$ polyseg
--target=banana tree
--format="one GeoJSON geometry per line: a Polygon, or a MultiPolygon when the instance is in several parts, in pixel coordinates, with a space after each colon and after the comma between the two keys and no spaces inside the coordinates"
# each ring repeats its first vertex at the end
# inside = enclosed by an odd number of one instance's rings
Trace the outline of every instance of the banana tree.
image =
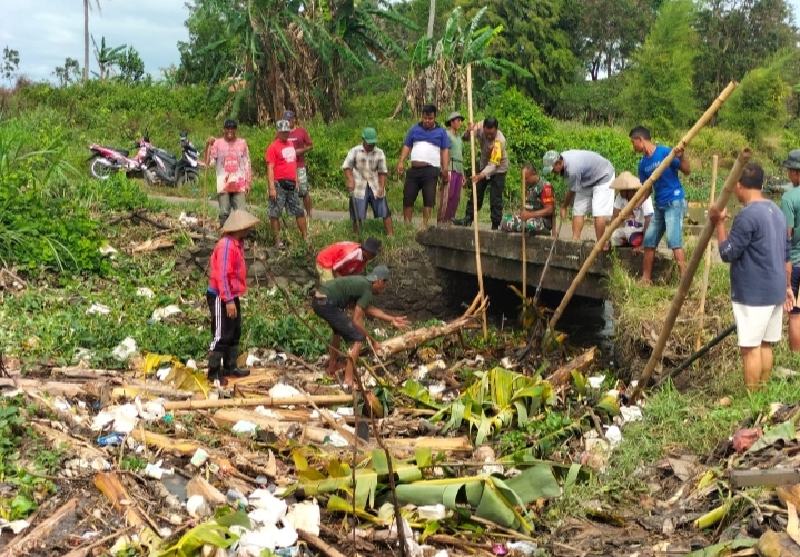
{"type": "Polygon", "coordinates": [[[491,27],[480,25],[486,11],[486,7],[479,10],[467,24],[460,7],[453,10],[446,23],[442,37],[434,43],[432,38],[424,37],[417,42],[411,55],[409,75],[402,97],[394,112],[395,117],[407,105],[414,114],[418,114],[424,104],[432,103],[441,108],[452,107],[465,104],[466,94],[466,82],[465,71],[468,64],[495,70],[502,74],[515,73],[521,76],[531,76],[528,71],[510,61],[488,55],[489,46],[502,32],[502,26],[491,27]]]}
{"type": "Polygon", "coordinates": [[[220,68],[212,81],[220,80],[233,95],[233,109],[247,97],[254,101],[257,119],[261,124],[273,121],[288,107],[305,117],[310,117],[318,113],[329,119],[339,113],[341,93],[347,80],[372,65],[387,62],[392,55],[403,55],[403,50],[385,32],[381,21],[400,23],[404,21],[385,0],[358,1],[354,0],[200,0],[198,6],[224,16],[220,39],[204,46],[199,52],[208,51],[225,46],[232,47],[234,60],[230,66],[220,68]]]}
{"type": "Polygon", "coordinates": [[[110,77],[112,68],[120,62],[125,53],[127,45],[122,45],[115,47],[109,47],[106,43],[106,39],[103,35],[99,47],[93,36],[92,42],[98,66],[98,72],[95,73],[101,81],[110,77]]]}

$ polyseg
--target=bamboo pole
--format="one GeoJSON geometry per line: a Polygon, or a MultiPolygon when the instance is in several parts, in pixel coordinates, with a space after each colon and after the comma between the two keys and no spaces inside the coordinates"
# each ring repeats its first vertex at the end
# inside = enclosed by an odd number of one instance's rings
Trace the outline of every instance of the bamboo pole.
{"type": "Polygon", "coordinates": [[[522,273],[522,285],[523,303],[527,298],[527,268],[526,245],[526,220],[522,217],[526,209],[526,193],[525,168],[523,167],[521,171],[521,211],[520,216],[522,223],[521,251],[522,273]]]}
{"type": "Polygon", "coordinates": [[[561,317],[566,307],[580,284],[583,280],[605,244],[609,242],[611,235],[650,194],[653,185],[671,163],[675,155],[675,150],[684,148],[711,119],[729,97],[737,86],[737,82],[730,82],[701,117],[685,135],[655,170],[649,178],[614,219],[607,225],[603,236],[599,238],[566,292],[561,302],[548,323],[548,329],[553,330],[561,317]]]}
{"type": "MultiPolygon", "coordinates": [[[[711,246],[710,242],[705,251],[704,266],[699,307],[699,324],[698,333],[695,342],[695,352],[701,349],[704,329],[705,307],[710,271],[711,261],[711,246]]],[[[713,205],[715,198],[715,193],[718,176],[719,155],[714,155],[712,165],[711,191],[709,201],[709,207],[713,205]]]]}
{"type": "MultiPolygon", "coordinates": [[[[690,287],[696,271],[705,253],[705,249],[714,233],[715,226],[709,218],[706,223],[698,239],[698,244],[693,252],[686,271],[681,278],[680,285],[674,296],[667,315],[661,328],[658,340],[648,361],[641,375],[637,386],[631,398],[635,402],[649,381],[656,366],[660,361],[666,344],[690,287]]],[[[750,148],[744,148],[739,155],[725,182],[724,187],[714,206],[718,210],[722,211],[726,207],[731,194],[741,175],[743,169],[752,156],[750,148]]]]}
{"type": "Polygon", "coordinates": [[[320,405],[340,405],[349,403],[353,398],[349,395],[317,395],[315,396],[296,396],[279,398],[271,397],[258,397],[209,400],[167,401],[164,405],[165,410],[180,410],[237,407],[264,406],[266,407],[296,405],[301,406],[313,403],[320,405]]]}
{"type": "MultiPolygon", "coordinates": [[[[475,248],[476,270],[481,301],[485,299],[485,294],[480,249],[477,198],[477,184],[472,180],[473,219],[474,239],[475,248]]],[[[467,84],[468,112],[469,120],[471,125],[470,136],[471,163],[472,177],[476,176],[476,156],[474,122],[472,88],[472,75],[471,64],[468,63],[466,71],[467,84]]],[[[488,337],[488,330],[486,312],[484,311],[482,315],[482,325],[484,338],[488,337]]]]}

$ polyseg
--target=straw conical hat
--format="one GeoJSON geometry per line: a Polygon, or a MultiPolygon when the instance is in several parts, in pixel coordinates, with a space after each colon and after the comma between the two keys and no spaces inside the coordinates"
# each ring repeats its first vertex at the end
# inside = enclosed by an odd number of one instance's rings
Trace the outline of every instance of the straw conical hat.
{"type": "Polygon", "coordinates": [[[241,231],[254,227],[261,221],[260,220],[245,210],[237,209],[232,211],[226,220],[222,228],[222,233],[241,231]]]}
{"type": "Polygon", "coordinates": [[[620,174],[612,183],[611,188],[618,191],[629,190],[636,190],[640,189],[642,185],[638,178],[626,170],[620,174]]]}

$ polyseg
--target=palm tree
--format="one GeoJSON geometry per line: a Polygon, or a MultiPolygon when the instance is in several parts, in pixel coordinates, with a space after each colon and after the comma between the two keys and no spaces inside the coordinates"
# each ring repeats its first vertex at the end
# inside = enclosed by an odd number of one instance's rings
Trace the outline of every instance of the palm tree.
{"type": "MultiPolygon", "coordinates": [[[[90,0],[83,0],[84,22],[84,65],[82,79],[84,82],[88,80],[89,64],[89,43],[90,39],[89,28],[89,18],[90,0]]],[[[100,10],[100,0],[95,0],[95,4],[99,13],[100,10]]]]}

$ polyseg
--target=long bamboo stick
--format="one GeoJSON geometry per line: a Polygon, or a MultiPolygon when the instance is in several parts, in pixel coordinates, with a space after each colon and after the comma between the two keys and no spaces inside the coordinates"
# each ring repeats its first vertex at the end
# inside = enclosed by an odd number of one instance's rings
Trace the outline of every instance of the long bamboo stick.
{"type": "Polygon", "coordinates": [[[526,220],[522,217],[526,209],[526,192],[525,171],[524,166],[521,172],[521,211],[520,216],[522,223],[521,250],[522,274],[522,285],[523,303],[527,298],[527,268],[526,245],[526,237],[527,233],[526,226],[526,220]]]}
{"type": "Polygon", "coordinates": [[[333,405],[350,403],[353,398],[349,395],[317,395],[315,396],[295,396],[279,398],[271,397],[259,397],[206,400],[169,401],[164,404],[165,410],[207,409],[212,408],[237,407],[264,406],[266,407],[296,405],[300,406],[307,405],[312,401],[318,405],[333,405]]]}
{"type": "MultiPolygon", "coordinates": [[[[632,396],[632,400],[636,400],[648,382],[657,364],[660,363],[664,348],[673,328],[689,290],[696,271],[705,253],[705,249],[712,237],[715,226],[709,218],[706,223],[698,239],[698,244],[693,252],[686,271],[681,278],[679,287],[674,296],[667,315],[662,326],[657,342],[649,359],[641,375],[637,386],[632,396]]],[[[721,211],[726,207],[731,194],[741,175],[743,169],[752,156],[750,148],[744,148],[739,155],[725,182],[724,187],[714,206],[721,211]]]]}
{"type": "MultiPolygon", "coordinates": [[[[705,305],[709,280],[711,261],[711,244],[710,242],[705,251],[704,267],[702,281],[700,302],[699,303],[699,324],[697,336],[695,342],[695,352],[701,349],[704,331],[705,309],[705,305]]],[[[709,207],[712,206],[715,200],[715,193],[718,175],[719,156],[714,154],[712,166],[711,191],[709,201],[709,207]]]]}
{"type": "Polygon", "coordinates": [[[599,238],[566,292],[561,302],[548,323],[548,329],[554,329],[569,302],[580,284],[585,278],[590,268],[606,243],[608,243],[613,232],[620,226],[651,192],[653,185],[671,163],[675,155],[675,150],[684,148],[711,119],[729,97],[737,86],[736,82],[730,82],[727,86],[713,102],[701,117],[679,142],[655,170],[649,178],[614,219],[607,225],[603,236],[599,238]]]}
{"type": "MultiPolygon", "coordinates": [[[[484,300],[485,296],[484,284],[481,259],[479,235],[479,224],[477,200],[477,184],[472,180],[473,219],[474,239],[475,249],[476,269],[481,300],[484,300]]],[[[468,63],[466,71],[467,82],[468,114],[470,123],[472,127],[470,131],[470,141],[472,177],[476,176],[476,153],[474,123],[472,87],[472,75],[471,64],[468,63]]],[[[486,312],[484,311],[482,315],[482,325],[484,338],[488,337],[488,330],[486,312]]]]}

